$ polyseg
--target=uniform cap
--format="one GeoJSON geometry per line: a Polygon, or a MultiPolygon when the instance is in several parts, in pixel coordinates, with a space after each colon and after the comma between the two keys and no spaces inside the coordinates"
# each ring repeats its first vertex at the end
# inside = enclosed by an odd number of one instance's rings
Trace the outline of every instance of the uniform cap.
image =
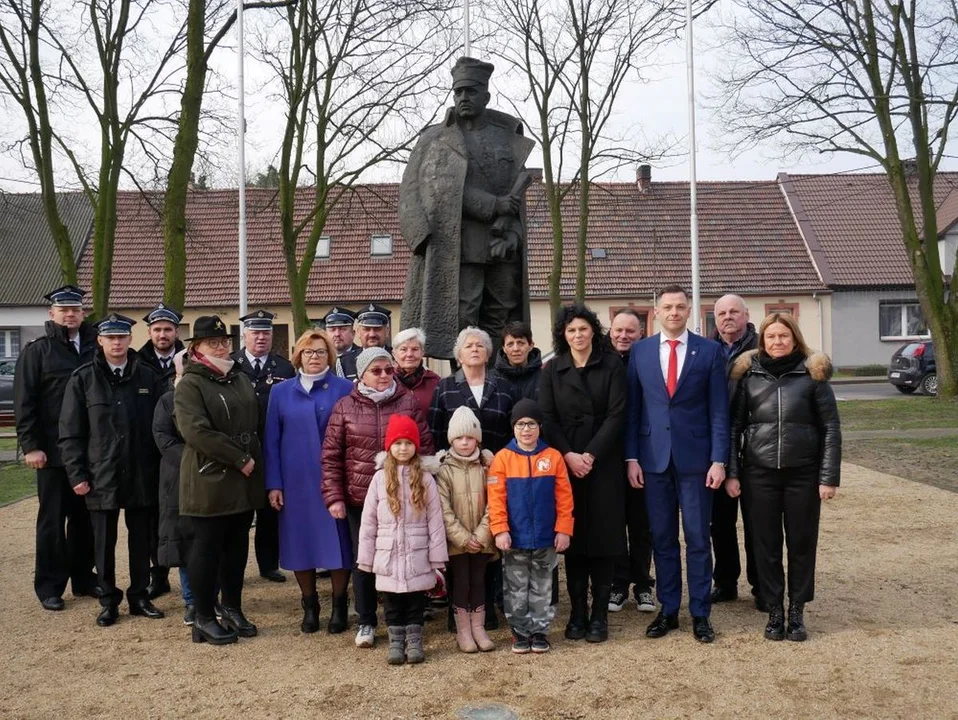
{"type": "Polygon", "coordinates": [[[384,307],[374,303],[370,303],[358,311],[357,318],[359,324],[368,327],[383,327],[388,325],[391,314],[391,311],[384,307]]]}
{"type": "Polygon", "coordinates": [[[494,70],[494,66],[487,62],[468,57],[459,57],[451,71],[453,78],[453,89],[476,86],[488,86],[489,80],[494,70]]]}
{"type": "Polygon", "coordinates": [[[245,329],[256,330],[269,331],[273,329],[273,324],[274,314],[264,310],[257,310],[238,319],[242,322],[245,329]]]}
{"type": "Polygon", "coordinates": [[[182,315],[173,309],[161,303],[160,303],[143,318],[147,325],[151,325],[156,322],[163,321],[172,323],[174,325],[179,325],[182,319],[182,315]]]}
{"type": "Polygon", "coordinates": [[[75,285],[65,285],[52,291],[43,297],[50,302],[52,306],[59,307],[82,307],[82,299],[86,292],[75,285]]]}
{"type": "Polygon", "coordinates": [[[119,336],[130,335],[132,326],[137,323],[135,320],[116,313],[111,313],[110,315],[94,323],[100,336],[119,336]]]}

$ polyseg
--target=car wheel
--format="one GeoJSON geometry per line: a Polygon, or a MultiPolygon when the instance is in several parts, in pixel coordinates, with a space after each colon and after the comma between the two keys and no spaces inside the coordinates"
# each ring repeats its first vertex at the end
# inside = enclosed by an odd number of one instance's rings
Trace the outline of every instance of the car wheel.
{"type": "Polygon", "coordinates": [[[896,389],[901,393],[906,394],[910,394],[914,393],[917,389],[917,387],[912,387],[899,385],[895,385],[896,389]]]}
{"type": "Polygon", "coordinates": [[[921,392],[926,395],[933,396],[937,395],[937,390],[938,384],[937,375],[934,373],[930,373],[923,378],[920,384],[921,392]]]}

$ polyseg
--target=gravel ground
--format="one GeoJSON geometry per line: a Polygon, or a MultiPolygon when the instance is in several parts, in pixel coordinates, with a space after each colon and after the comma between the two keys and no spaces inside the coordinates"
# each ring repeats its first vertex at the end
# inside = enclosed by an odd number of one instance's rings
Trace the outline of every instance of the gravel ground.
{"type": "MultiPolygon", "coordinates": [[[[32,498],[0,510],[5,542],[0,549],[0,718],[124,717],[147,718],[332,718],[465,717],[476,708],[494,703],[522,718],[816,717],[958,717],[958,593],[958,495],[846,464],[840,497],[824,508],[819,556],[818,597],[805,613],[811,636],[805,644],[765,641],[761,635],[765,620],[745,599],[716,607],[712,617],[719,636],[713,646],[696,644],[684,615],[681,630],[654,642],[642,633],[650,617],[632,607],[611,616],[611,641],[597,646],[560,639],[568,608],[564,597],[553,635],[554,651],[544,656],[512,656],[504,630],[494,634],[500,648],[491,654],[464,656],[437,620],[427,624],[427,662],[419,666],[387,667],[382,630],[376,650],[355,650],[352,634],[302,636],[296,584],[274,585],[250,575],[244,605],[262,635],[226,648],[192,644],[181,620],[180,598],[169,594],[156,602],[169,616],[158,622],[123,614],[114,628],[95,627],[96,601],[67,597],[67,610],[57,613],[43,612],[32,593],[33,535],[37,500],[32,498]]],[[[121,534],[117,565],[126,564],[121,534]]],[[[329,585],[322,586],[326,614],[329,585]]]]}

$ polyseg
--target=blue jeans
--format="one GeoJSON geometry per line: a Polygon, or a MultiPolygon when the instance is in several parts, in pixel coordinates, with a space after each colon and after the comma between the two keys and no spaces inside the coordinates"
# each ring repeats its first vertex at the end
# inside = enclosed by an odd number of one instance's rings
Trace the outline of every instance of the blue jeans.
{"type": "Polygon", "coordinates": [[[181,593],[183,601],[185,605],[193,605],[193,597],[191,588],[189,583],[187,569],[186,567],[179,567],[179,576],[181,587],[181,593]]]}

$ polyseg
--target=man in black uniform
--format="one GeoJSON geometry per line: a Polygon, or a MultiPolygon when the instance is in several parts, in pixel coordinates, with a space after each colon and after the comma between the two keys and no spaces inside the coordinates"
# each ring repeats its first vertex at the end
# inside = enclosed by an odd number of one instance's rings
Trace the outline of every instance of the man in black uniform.
{"type": "Polygon", "coordinates": [[[356,359],[363,348],[354,343],[354,323],[357,315],[348,309],[334,306],[321,320],[332,341],[337,352],[337,360],[335,366],[335,371],[337,375],[355,382],[357,378],[356,373],[356,359]]]}
{"type": "MultiPolygon", "coordinates": [[[[273,384],[296,376],[295,370],[288,360],[271,352],[273,340],[273,314],[263,310],[258,310],[241,317],[245,349],[234,352],[231,357],[250,378],[259,404],[259,433],[261,441],[264,433],[269,397],[273,384]]],[[[279,571],[278,512],[265,502],[264,507],[256,511],[256,524],[254,545],[260,576],[274,582],[286,582],[286,577],[279,571]]]]}
{"type": "MultiPolygon", "coordinates": [[[[148,327],[150,338],[139,350],[140,359],[149,364],[166,380],[171,380],[175,374],[173,358],[176,353],[182,350],[184,346],[178,337],[178,327],[182,319],[182,315],[161,303],[143,318],[148,327]]],[[[148,591],[149,598],[154,599],[170,591],[169,568],[159,565],[157,557],[158,543],[159,517],[157,511],[152,517],[150,556],[151,562],[151,579],[148,591]]]]}
{"type": "MultiPolygon", "coordinates": [[[[714,556],[712,603],[732,601],[738,598],[738,582],[741,572],[741,564],[737,534],[738,498],[731,497],[721,488],[714,493],[711,523],[711,533],[714,556]]],[[[759,346],[755,326],[749,322],[749,312],[743,298],[729,293],[718,299],[713,308],[716,328],[712,338],[721,344],[725,359],[727,376],[730,376],[733,365],[740,355],[759,346]]],[[[757,609],[767,612],[758,594],[757,571],[751,545],[751,523],[743,511],[746,559],[746,575],[757,609]]],[[[736,382],[729,378],[729,395],[730,403],[734,398],[736,382]]]]}
{"type": "Polygon", "coordinates": [[[386,308],[374,303],[370,303],[358,312],[357,316],[359,343],[360,349],[366,349],[370,347],[381,347],[391,353],[392,351],[388,344],[391,311],[386,308]]]}
{"type": "Polygon", "coordinates": [[[66,471],[74,492],[85,499],[93,527],[101,610],[96,620],[97,626],[106,627],[116,622],[123,593],[116,586],[115,551],[120,510],[123,509],[128,538],[130,585],[126,593],[130,614],[159,620],[165,615],[150,602],[147,591],[150,578],[150,515],[157,506],[160,455],[152,435],[152,422],[156,404],[166,385],[162,377],[130,348],[133,320],[114,313],[97,323],[99,349],[92,360],[80,366],[73,374],[65,391],[59,425],[59,446],[66,471]]]}
{"type": "Polygon", "coordinates": [[[69,284],[44,296],[51,304],[44,336],[28,344],[19,355],[15,375],[15,410],[18,439],[27,466],[36,470],[39,505],[36,529],[35,591],[44,609],[56,611],[65,608],[62,597],[69,579],[74,596],[97,596],[95,579],[93,538],[89,515],[84,501],[72,492],[57,445],[59,416],[64,392],[71,373],[84,362],[92,358],[95,347],[96,329],[83,322],[82,298],[85,292],[69,284]]]}

